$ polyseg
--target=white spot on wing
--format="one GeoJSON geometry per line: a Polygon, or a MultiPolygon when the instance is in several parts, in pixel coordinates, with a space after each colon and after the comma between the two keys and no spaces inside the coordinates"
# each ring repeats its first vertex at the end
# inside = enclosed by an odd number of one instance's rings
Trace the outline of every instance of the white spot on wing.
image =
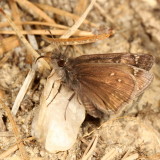
{"type": "Polygon", "coordinates": [[[122,80],[120,79],[118,79],[118,82],[122,82],[122,80]]]}
{"type": "Polygon", "coordinates": [[[116,74],[112,72],[110,75],[110,76],[114,76],[116,74]]]}
{"type": "Polygon", "coordinates": [[[135,59],[135,63],[138,64],[138,59],[141,57],[138,55],[134,55],[135,59]]]}

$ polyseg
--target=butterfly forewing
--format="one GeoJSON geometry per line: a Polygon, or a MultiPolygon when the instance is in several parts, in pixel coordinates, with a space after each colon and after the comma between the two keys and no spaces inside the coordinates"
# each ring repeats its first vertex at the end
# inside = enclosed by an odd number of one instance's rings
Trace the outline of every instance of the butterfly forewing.
{"type": "Polygon", "coordinates": [[[106,54],[102,54],[84,55],[80,56],[74,59],[72,63],[74,65],[82,63],[119,63],[132,65],[146,70],[150,70],[153,64],[154,60],[153,61],[153,56],[148,54],[139,54],[121,53],[108,53],[106,54]]]}

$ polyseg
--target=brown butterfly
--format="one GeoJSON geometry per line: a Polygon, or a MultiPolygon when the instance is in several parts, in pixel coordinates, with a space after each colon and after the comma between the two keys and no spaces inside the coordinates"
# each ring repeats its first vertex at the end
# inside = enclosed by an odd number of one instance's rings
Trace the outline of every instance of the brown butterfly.
{"type": "Polygon", "coordinates": [[[106,113],[110,110],[115,112],[131,100],[138,96],[149,86],[153,79],[153,75],[149,71],[152,66],[154,61],[152,55],[146,54],[141,54],[119,53],[112,53],[110,54],[103,54],[83,55],[76,58],[66,58],[65,56],[61,56],[56,58],[56,62],[62,77],[62,82],[75,92],[78,97],[84,106],[85,106],[88,113],[89,114],[94,117],[101,117],[102,113],[106,113]]]}

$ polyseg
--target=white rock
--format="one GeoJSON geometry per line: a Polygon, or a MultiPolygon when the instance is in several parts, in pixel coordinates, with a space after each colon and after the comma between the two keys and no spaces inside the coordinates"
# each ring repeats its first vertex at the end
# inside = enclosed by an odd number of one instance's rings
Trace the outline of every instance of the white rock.
{"type": "Polygon", "coordinates": [[[64,151],[70,149],[75,142],[76,140],[79,129],[85,118],[85,110],[83,106],[77,101],[77,99],[76,95],[72,98],[70,102],[67,100],[72,96],[73,92],[66,88],[62,87],[60,91],[61,92],[57,94],[58,89],[60,85],[60,81],[58,79],[57,75],[56,75],[53,70],[50,77],[48,78],[41,98],[40,107],[39,111],[36,114],[32,124],[32,135],[36,137],[44,146],[46,150],[52,153],[59,151],[64,151]],[[53,84],[54,82],[54,88],[52,88],[53,84]],[[54,99],[53,97],[56,95],[54,99]]]}

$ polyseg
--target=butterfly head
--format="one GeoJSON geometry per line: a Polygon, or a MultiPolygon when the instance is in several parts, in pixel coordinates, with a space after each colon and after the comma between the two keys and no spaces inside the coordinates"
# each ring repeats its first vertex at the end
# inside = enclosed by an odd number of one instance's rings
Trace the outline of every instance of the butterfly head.
{"type": "Polygon", "coordinates": [[[60,53],[56,53],[58,54],[54,54],[52,57],[53,62],[55,62],[56,63],[58,67],[62,68],[65,67],[66,64],[68,60],[67,61],[68,58],[64,55],[60,53]]]}

